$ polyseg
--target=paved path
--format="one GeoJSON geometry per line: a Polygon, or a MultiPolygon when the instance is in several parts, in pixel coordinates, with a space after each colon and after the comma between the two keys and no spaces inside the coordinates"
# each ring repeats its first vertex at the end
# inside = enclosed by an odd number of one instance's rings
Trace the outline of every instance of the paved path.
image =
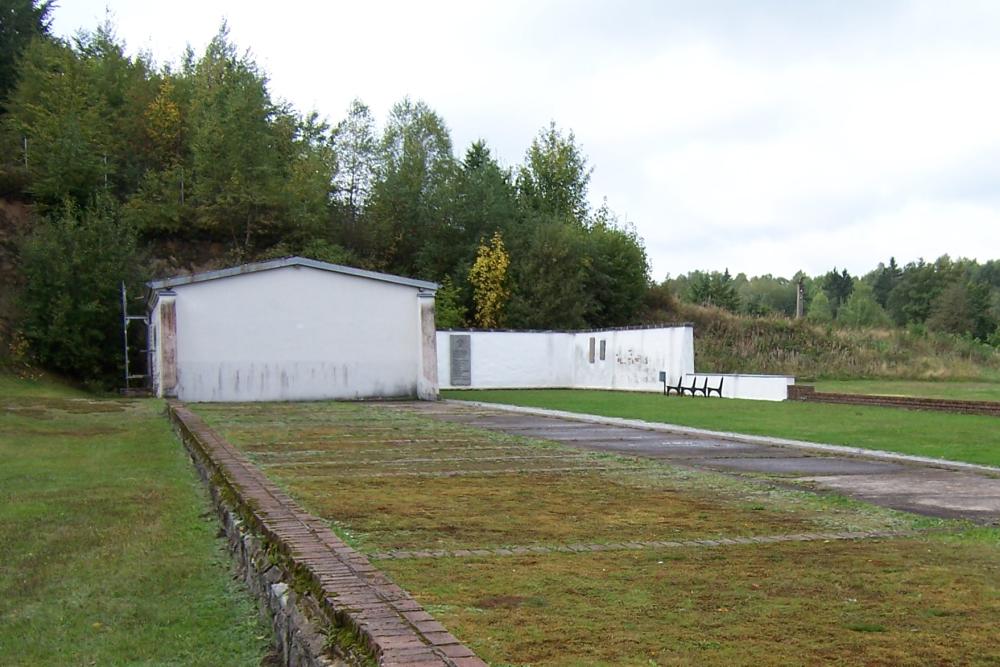
{"type": "Polygon", "coordinates": [[[585,416],[573,416],[566,413],[554,416],[548,411],[451,401],[410,403],[413,410],[434,418],[507,433],[555,441],[581,449],[660,459],[685,467],[742,475],[765,475],[772,479],[776,476],[784,483],[813,490],[830,490],[883,506],[931,516],[969,519],[984,523],[1000,524],[1000,470],[994,472],[969,466],[964,469],[953,469],[942,465],[903,459],[891,460],[884,454],[854,452],[850,454],[819,451],[793,445],[787,441],[747,436],[747,441],[734,434],[692,433],[693,429],[585,416]]]}

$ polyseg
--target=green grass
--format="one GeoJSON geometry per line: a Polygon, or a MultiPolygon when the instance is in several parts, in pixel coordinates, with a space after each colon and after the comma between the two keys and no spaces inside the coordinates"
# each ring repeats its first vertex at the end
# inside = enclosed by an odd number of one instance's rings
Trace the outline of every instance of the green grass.
{"type": "Polygon", "coordinates": [[[964,542],[951,544],[932,538],[863,542],[807,543],[710,549],[685,549],[599,554],[561,554],[505,558],[390,560],[379,564],[447,627],[492,664],[517,665],[996,665],[1000,660],[994,625],[1000,621],[1000,553],[995,530],[993,545],[964,542]]]}
{"type": "Polygon", "coordinates": [[[193,408],[228,441],[243,449],[269,475],[316,514],[341,527],[352,544],[365,552],[392,549],[451,549],[587,542],[645,541],[839,530],[911,529],[910,516],[852,502],[836,503],[807,492],[775,491],[713,473],[691,473],[652,461],[586,452],[554,443],[497,433],[363,404],[310,403],[306,404],[199,404],[193,408]]]}
{"type": "Polygon", "coordinates": [[[216,535],[218,524],[191,466],[163,416],[161,401],[94,400],[50,381],[28,382],[0,376],[0,541],[4,566],[0,568],[0,665],[259,665],[269,646],[269,630],[259,622],[255,606],[248,593],[232,579],[227,553],[216,535]]]}
{"type": "Polygon", "coordinates": [[[677,468],[666,462],[603,454],[553,461],[553,456],[579,454],[578,450],[559,444],[482,430],[471,424],[449,423],[420,413],[428,405],[315,403],[194,406],[210,425],[259,464],[307,510],[324,518],[359,550],[470,550],[502,546],[644,541],[839,530],[916,530],[918,535],[884,540],[780,543],[704,548],[690,546],[629,551],[382,559],[374,561],[453,633],[492,665],[761,665],[824,664],[855,665],[998,664],[1000,653],[994,638],[1000,618],[1000,530],[897,512],[837,496],[792,490],[765,482],[677,468]],[[573,464],[570,471],[538,472],[537,467],[573,464]]]}
{"type": "Polygon", "coordinates": [[[1000,401],[1000,382],[920,381],[896,380],[821,380],[814,383],[817,391],[825,392],[935,398],[977,401],[1000,401]]]}
{"type": "Polygon", "coordinates": [[[845,445],[996,466],[1000,466],[1000,420],[996,417],[886,408],[799,402],[776,402],[710,399],[627,392],[575,390],[458,390],[442,392],[442,397],[553,409],[604,416],[629,418],[715,430],[796,439],[822,443],[845,445]]]}
{"type": "Polygon", "coordinates": [[[22,378],[10,373],[5,372],[0,368],[0,397],[16,397],[23,398],[27,397],[56,398],[89,398],[87,394],[81,390],[69,386],[43,373],[35,373],[30,376],[22,378]]]}

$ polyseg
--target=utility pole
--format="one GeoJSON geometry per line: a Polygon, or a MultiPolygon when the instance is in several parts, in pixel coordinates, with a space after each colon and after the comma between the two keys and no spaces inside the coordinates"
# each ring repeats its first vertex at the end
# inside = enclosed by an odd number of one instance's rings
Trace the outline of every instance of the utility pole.
{"type": "Polygon", "coordinates": [[[800,277],[797,283],[796,292],[796,313],[795,318],[800,319],[804,316],[804,288],[803,279],[800,277]]]}

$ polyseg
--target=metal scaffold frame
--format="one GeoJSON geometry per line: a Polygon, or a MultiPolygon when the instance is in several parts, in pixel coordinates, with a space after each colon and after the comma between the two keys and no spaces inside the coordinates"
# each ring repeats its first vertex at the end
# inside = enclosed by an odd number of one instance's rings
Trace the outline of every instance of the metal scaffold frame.
{"type": "MultiPolygon", "coordinates": [[[[137,389],[131,386],[133,380],[142,380],[142,388],[146,388],[148,384],[149,373],[135,374],[130,371],[129,350],[129,326],[132,321],[140,321],[147,331],[147,342],[149,321],[146,316],[129,315],[126,286],[123,281],[120,286],[121,294],[122,329],[124,371],[124,385],[121,393],[128,394],[137,389]]],[[[144,354],[147,350],[141,350],[144,354]]]]}

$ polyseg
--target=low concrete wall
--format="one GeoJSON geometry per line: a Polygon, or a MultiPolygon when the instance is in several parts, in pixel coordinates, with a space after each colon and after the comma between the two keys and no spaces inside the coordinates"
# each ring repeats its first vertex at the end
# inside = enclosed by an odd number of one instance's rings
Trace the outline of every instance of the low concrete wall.
{"type": "Polygon", "coordinates": [[[722,384],[722,397],[754,400],[775,401],[783,401],[787,399],[789,388],[795,384],[795,377],[789,376],[750,374],[731,374],[694,373],[685,375],[681,383],[686,387],[690,387],[694,381],[697,387],[702,387],[707,378],[709,388],[715,388],[722,384]]]}

